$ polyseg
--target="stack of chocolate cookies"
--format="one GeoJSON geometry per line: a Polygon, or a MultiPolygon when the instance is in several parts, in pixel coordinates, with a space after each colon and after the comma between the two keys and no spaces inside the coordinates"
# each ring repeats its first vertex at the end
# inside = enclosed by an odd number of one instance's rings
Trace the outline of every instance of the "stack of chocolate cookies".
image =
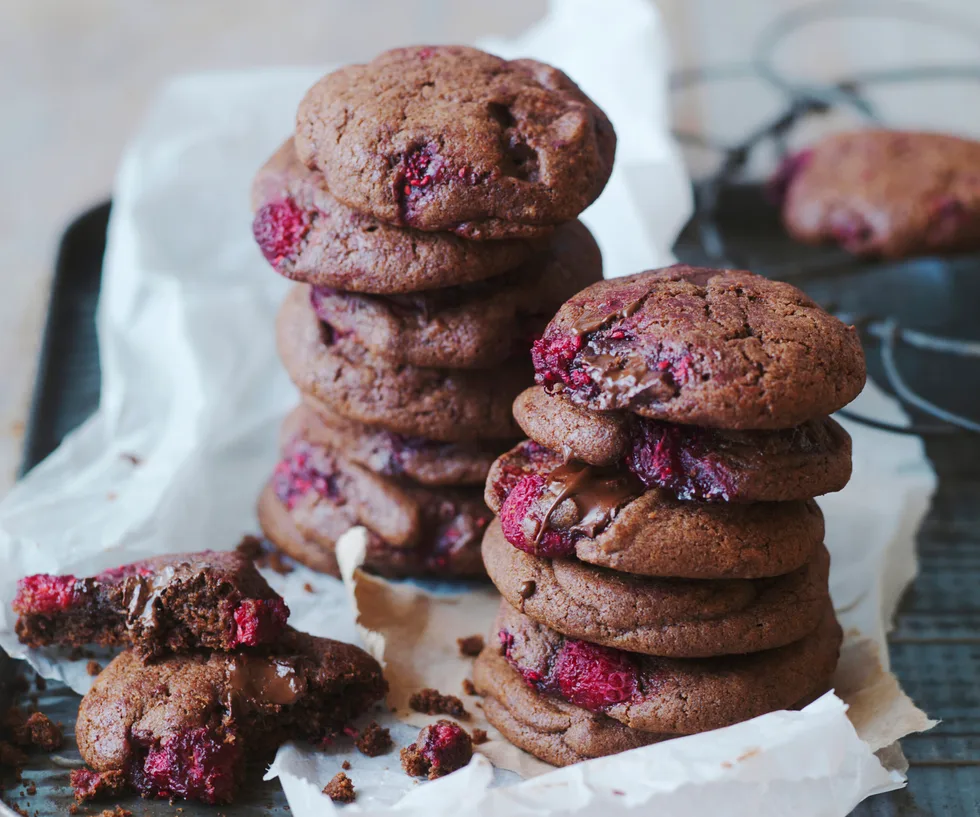
{"type": "Polygon", "coordinates": [[[496,460],[487,480],[486,501],[498,515],[482,542],[485,567],[503,598],[490,643],[475,662],[474,680],[489,720],[512,742],[551,764],[563,765],[677,736],[714,729],[778,709],[799,707],[829,689],[842,637],[828,593],[829,556],[823,544],[824,522],[813,497],[844,488],[851,471],[851,438],[829,415],[853,399],[865,384],[864,358],[855,330],[826,313],[796,288],[747,273],[678,266],[594,284],[565,303],[532,350],[538,384],[515,400],[515,417],[530,438],[496,460]]]}
{"type": "Polygon", "coordinates": [[[259,519],[268,538],[290,556],[319,571],[336,574],[335,541],[352,525],[364,525],[370,532],[366,567],[386,575],[482,575],[479,544],[491,515],[483,501],[481,488],[493,459],[521,436],[510,411],[514,398],[533,381],[527,350],[563,300],[602,278],[601,257],[591,234],[575,217],[599,195],[611,171],[616,139],[605,115],[560,71],[530,60],[508,61],[464,47],[416,47],[388,51],[370,63],[343,68],[324,77],[307,94],[299,107],[296,131],[259,172],[253,187],[254,235],[265,257],[279,273],[299,283],[283,303],[276,327],[280,357],[304,400],[283,426],[281,460],[259,500],[259,519]]]}
{"type": "Polygon", "coordinates": [[[20,579],[13,606],[19,640],[33,647],[60,645],[78,648],[91,643],[125,648],[102,672],[90,662],[90,672],[99,676],[80,704],[74,735],[87,769],[73,769],[70,779],[79,801],[133,790],[146,797],[195,799],[208,803],[231,802],[244,781],[249,761],[268,760],[279,744],[291,740],[324,741],[335,737],[386,694],[387,686],[378,662],[356,646],[299,632],[288,626],[289,608],[261,576],[250,557],[241,552],[205,552],[158,557],[108,570],[89,578],[41,573],[20,579]]]}

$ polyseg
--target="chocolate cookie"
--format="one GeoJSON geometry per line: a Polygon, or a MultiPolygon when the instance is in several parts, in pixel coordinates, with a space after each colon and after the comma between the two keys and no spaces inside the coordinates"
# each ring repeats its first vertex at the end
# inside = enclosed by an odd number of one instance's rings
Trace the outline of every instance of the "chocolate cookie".
{"type": "Polygon", "coordinates": [[[601,712],[630,727],[658,734],[685,735],[716,729],[776,710],[792,708],[827,690],[837,663],[842,634],[829,602],[819,627],[804,639],[776,649],[744,655],[691,659],[653,658],[567,638],[524,616],[502,601],[495,624],[503,656],[536,691],[593,712],[601,712]]]}
{"type": "Polygon", "coordinates": [[[247,758],[270,756],[280,743],[290,740],[324,740],[332,737],[384,696],[387,687],[379,664],[364,651],[352,645],[307,635],[288,628],[272,652],[182,654],[149,664],[129,650],[116,657],[100,675],[80,704],[75,733],[82,759],[98,773],[123,772],[134,790],[148,797],[177,797],[213,803],[231,802],[241,783],[247,758]]]}
{"type": "Polygon", "coordinates": [[[519,359],[489,370],[447,370],[391,365],[372,356],[352,338],[340,336],[318,320],[310,301],[310,289],[300,285],[288,294],[277,319],[277,339],[279,354],[290,377],[302,393],[312,395],[340,415],[366,424],[380,425],[396,433],[442,441],[515,438],[520,435],[510,410],[514,398],[532,379],[525,361],[519,359]]]}
{"type": "Polygon", "coordinates": [[[696,580],[637,577],[583,564],[577,560],[539,558],[518,550],[504,539],[498,520],[493,520],[483,541],[482,552],[487,572],[505,600],[531,618],[567,636],[637,653],[680,658],[754,652],[783,646],[806,636],[817,627],[829,602],[827,584],[830,557],[821,545],[808,564],[786,575],[770,579],[696,580]]]}
{"type": "Polygon", "coordinates": [[[857,396],[865,382],[864,357],[856,331],[825,312],[797,288],[748,273],[677,265],[597,283],[566,302],[532,350],[537,382],[582,407],[597,411],[625,410],[663,421],[733,429],[787,429],[838,410],[857,396]]]}
{"type": "Polygon", "coordinates": [[[642,575],[697,579],[758,578],[787,574],[808,562],[824,538],[823,516],[814,501],[766,503],[702,503],[678,500],[664,489],[645,489],[639,479],[624,469],[602,469],[571,461],[528,440],[497,459],[488,476],[485,496],[488,506],[499,516],[504,535],[513,546],[542,557],[576,557],[583,561],[622,572],[642,575]]]}
{"type": "Polygon", "coordinates": [[[599,195],[611,172],[616,142],[613,128],[601,110],[561,71],[530,59],[507,61],[472,48],[457,46],[421,46],[389,50],[367,64],[348,66],[326,76],[311,88],[301,103],[297,114],[296,149],[303,162],[322,171],[331,193],[352,207],[394,225],[426,230],[450,231],[471,239],[494,239],[541,235],[554,225],[573,219],[599,195]]]}
{"type": "Polygon", "coordinates": [[[236,552],[205,551],[197,553],[160,556],[108,570],[89,578],[61,575],[37,574],[20,579],[12,607],[18,615],[16,630],[21,642],[33,647],[55,644],[76,647],[94,643],[106,646],[130,645],[145,658],[200,648],[229,651],[244,646],[252,647],[276,642],[284,630],[289,613],[286,603],[271,589],[250,560],[236,552]]]}
{"type": "Polygon", "coordinates": [[[703,501],[768,502],[806,499],[840,490],[847,484],[851,473],[851,439],[845,430],[831,418],[808,421],[794,428],[766,431],[737,431],[667,423],[624,412],[600,413],[581,409],[557,395],[548,395],[542,387],[535,387],[520,394],[514,404],[515,419],[532,440],[577,460],[599,466],[626,465],[648,487],[663,487],[680,498],[703,501]]]}
{"type": "Polygon", "coordinates": [[[252,186],[252,204],[255,211],[253,234],[265,257],[281,275],[301,282],[353,292],[395,294],[461,285],[493,277],[514,269],[548,246],[544,241],[514,240],[471,242],[448,233],[427,233],[393,227],[365,213],[351,209],[331,195],[321,174],[309,169],[297,158],[292,138],[282,145],[258,173],[252,186]]]}
{"type": "Polygon", "coordinates": [[[942,134],[870,130],[828,136],[811,148],[792,157],[782,166],[777,184],[786,190],[782,216],[789,232],[798,240],[810,243],[835,242],[854,254],[897,258],[926,253],[963,251],[980,248],[980,142],[942,134]]]}
{"type": "Polygon", "coordinates": [[[304,434],[311,443],[343,451],[345,458],[384,476],[403,477],[428,486],[482,485],[501,446],[473,441],[454,443],[439,442],[419,437],[406,436],[344,418],[332,411],[320,401],[307,395],[302,405],[289,415],[283,425],[281,435],[283,444],[298,433],[304,434]]]}
{"type": "Polygon", "coordinates": [[[548,251],[510,273],[477,283],[406,295],[375,296],[342,292],[336,289],[317,287],[312,290],[312,302],[318,317],[340,335],[351,337],[370,353],[391,363],[426,367],[473,368],[494,366],[516,354],[526,355],[533,340],[540,335],[548,321],[565,300],[602,277],[601,257],[598,246],[585,226],[575,220],[555,229],[548,251]]]}
{"type": "Polygon", "coordinates": [[[475,661],[473,667],[474,684],[481,695],[484,712],[489,721],[508,741],[544,761],[556,766],[566,766],[583,760],[615,754],[656,742],[664,737],[630,728],[604,715],[590,712],[555,698],[541,695],[525,683],[522,677],[500,654],[496,644],[486,648],[475,661]]]}
{"type": "Polygon", "coordinates": [[[337,450],[311,443],[302,436],[296,436],[287,444],[269,485],[259,499],[259,520],[269,539],[287,554],[312,568],[335,574],[333,550],[338,537],[358,524],[368,529],[367,568],[386,575],[427,574],[446,575],[483,575],[478,546],[490,516],[478,489],[431,488],[383,477],[344,458],[337,450]],[[308,555],[312,542],[329,555],[317,560],[308,555]]]}

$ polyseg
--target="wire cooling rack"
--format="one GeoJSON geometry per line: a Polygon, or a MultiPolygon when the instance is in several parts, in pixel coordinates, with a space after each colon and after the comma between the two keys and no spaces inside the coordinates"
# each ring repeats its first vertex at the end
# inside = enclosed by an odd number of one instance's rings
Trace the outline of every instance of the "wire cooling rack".
{"type": "Polygon", "coordinates": [[[681,143],[717,155],[717,168],[695,184],[695,215],[676,246],[679,258],[715,266],[750,269],[767,276],[791,281],[820,296],[822,304],[859,329],[869,354],[875,356],[877,379],[910,410],[914,422],[907,428],[851,414],[852,419],[895,432],[924,435],[980,433],[976,404],[963,411],[950,408],[946,387],[922,386],[922,366],[940,367],[980,389],[980,316],[971,314],[936,322],[937,314],[882,309],[882,299],[869,290],[866,298],[842,310],[842,296],[865,289],[855,278],[873,276],[876,287],[901,286],[911,275],[938,288],[963,290],[959,295],[980,307],[980,291],[967,279],[980,275],[980,254],[950,258],[912,259],[896,262],[858,261],[837,248],[806,248],[789,241],[779,224],[776,205],[766,194],[765,186],[747,184],[748,170],[755,156],[763,151],[781,160],[790,155],[789,139],[804,122],[844,109],[873,126],[888,126],[873,99],[874,90],[885,84],[980,80],[980,62],[974,65],[913,65],[858,72],[844,78],[820,82],[791,78],[778,68],[776,55],[791,37],[816,24],[878,18],[946,29],[975,42],[980,53],[980,30],[971,21],[928,5],[894,0],[879,2],[815,2],[778,17],[761,33],[749,62],[685,70],[672,75],[671,88],[676,95],[698,85],[750,79],[763,84],[783,100],[782,107],[733,143],[684,130],[674,132],[681,143]],[[909,355],[909,351],[931,356],[929,363],[909,355]]]}

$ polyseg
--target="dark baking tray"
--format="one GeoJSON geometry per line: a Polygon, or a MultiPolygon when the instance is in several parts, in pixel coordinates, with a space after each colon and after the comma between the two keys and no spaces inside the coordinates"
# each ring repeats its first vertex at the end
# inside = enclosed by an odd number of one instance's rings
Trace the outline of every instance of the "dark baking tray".
{"type": "MultiPolygon", "coordinates": [[[[941,479],[933,506],[919,534],[920,574],[903,600],[890,647],[892,666],[912,699],[942,724],[927,734],[906,738],[902,745],[911,764],[908,789],[869,799],[854,812],[860,815],[980,815],[980,583],[980,437],[958,434],[926,438],[928,453],[941,479]]],[[[974,256],[948,260],[926,259],[900,264],[861,264],[831,250],[805,248],[787,240],[759,187],[743,186],[725,191],[717,214],[732,260],[763,274],[795,281],[823,302],[848,311],[898,317],[908,326],[977,340],[980,297],[980,260],[974,256]]],[[[61,243],[25,448],[23,471],[35,465],[98,406],[99,371],[94,323],[109,207],[106,203],[82,215],[67,230],[61,243]]],[[[23,776],[37,784],[37,794],[28,796],[21,785],[11,786],[4,799],[34,815],[63,814],[71,799],[65,760],[78,759],[70,734],[78,697],[53,683],[38,696],[41,709],[65,724],[69,740],[64,751],[53,757],[34,755],[23,776]]],[[[980,371],[969,364],[906,350],[899,360],[912,385],[946,407],[976,416],[980,371]]],[[[261,785],[259,769],[251,777],[254,787],[237,807],[217,810],[234,815],[287,808],[278,784],[261,785]]],[[[709,261],[697,222],[690,223],[677,243],[677,255],[687,262],[709,261]]],[[[173,813],[169,804],[131,798],[117,801],[140,814],[173,813]]],[[[215,814],[215,809],[183,803],[184,815],[215,814]]],[[[0,657],[0,680],[11,673],[14,663],[0,657]]],[[[881,374],[875,350],[869,347],[870,369],[881,374]]]]}
{"type": "MultiPolygon", "coordinates": [[[[81,215],[66,229],[59,248],[20,471],[24,473],[51,453],[69,432],[78,426],[98,408],[100,377],[95,321],[110,205],[107,201],[81,215]]],[[[21,783],[15,783],[10,775],[0,775],[0,784],[6,785],[3,801],[35,817],[67,814],[74,797],[69,785],[69,770],[82,765],[74,741],[73,727],[80,697],[65,686],[51,683],[41,690],[32,682],[27,693],[14,693],[13,676],[23,668],[0,651],[0,712],[12,701],[25,706],[37,705],[42,712],[65,726],[65,748],[51,755],[32,753],[21,783]],[[34,795],[27,794],[28,780],[37,787],[34,795]]],[[[184,817],[209,817],[231,813],[239,817],[289,812],[286,799],[278,782],[263,783],[264,766],[251,769],[240,803],[231,809],[210,807],[194,803],[178,803],[184,817]]],[[[80,812],[98,814],[105,808],[119,805],[141,816],[173,815],[175,808],[167,801],[152,801],[130,796],[87,804],[80,812]]]]}

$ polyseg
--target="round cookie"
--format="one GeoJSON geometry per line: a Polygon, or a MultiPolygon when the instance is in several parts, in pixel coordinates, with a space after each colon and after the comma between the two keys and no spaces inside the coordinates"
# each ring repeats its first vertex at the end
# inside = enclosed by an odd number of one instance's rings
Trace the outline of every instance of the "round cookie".
{"type": "Polygon", "coordinates": [[[321,174],[308,168],[297,158],[293,139],[284,143],[259,171],[252,185],[253,233],[265,257],[281,275],[300,282],[354,292],[381,294],[405,293],[460,285],[495,277],[518,267],[546,247],[548,242],[519,239],[473,243],[449,233],[426,233],[393,227],[365,213],[355,211],[331,195],[321,174]]]}
{"type": "Polygon", "coordinates": [[[473,667],[473,682],[482,699],[483,710],[488,720],[508,741],[544,761],[556,766],[566,766],[583,760],[616,754],[656,742],[664,737],[629,728],[610,718],[539,694],[529,687],[499,653],[495,644],[485,648],[475,660],[473,667]]]}
{"type": "Polygon", "coordinates": [[[563,457],[528,440],[497,459],[488,476],[485,498],[489,508],[499,515],[503,532],[511,544],[538,556],[572,557],[611,570],[641,575],[693,579],[753,579],[787,574],[807,563],[823,540],[824,524],[821,512],[814,501],[767,503],[702,503],[678,500],[664,489],[645,489],[633,475],[622,470],[597,469],[578,463],[565,463],[563,457]],[[577,482],[561,503],[554,502],[571,484],[577,482]],[[548,514],[548,526],[542,533],[541,522],[548,514]]]}
{"type": "Polygon", "coordinates": [[[785,429],[831,414],[855,398],[865,383],[865,362],[857,332],[830,315],[795,287],[745,272],[676,265],[594,284],[564,304],[532,350],[537,382],[582,407],[595,411],[624,410],[668,422],[732,429],[785,429]]]}
{"type": "Polygon", "coordinates": [[[664,487],[681,499],[738,502],[773,502],[806,499],[843,489],[851,475],[851,439],[842,426],[829,417],[807,421],[793,428],[765,431],[737,431],[667,423],[624,412],[600,413],[583,410],[557,395],[550,395],[540,386],[524,391],[514,402],[514,418],[532,440],[563,453],[568,457],[598,466],[625,465],[648,487],[664,487]]]}
{"type": "Polygon", "coordinates": [[[392,363],[426,367],[475,368],[494,366],[516,354],[526,355],[534,338],[539,337],[549,319],[567,298],[602,278],[601,254],[588,229],[577,220],[556,228],[548,250],[514,271],[495,278],[471,284],[400,296],[377,296],[349,293],[330,288],[314,287],[311,300],[318,316],[339,334],[351,337],[371,354],[392,363]]]}
{"type": "Polygon", "coordinates": [[[404,477],[427,486],[482,485],[501,446],[476,441],[453,443],[440,442],[398,434],[379,427],[366,425],[341,416],[313,397],[305,395],[303,404],[288,416],[282,427],[281,439],[284,444],[297,433],[304,433],[311,443],[344,452],[345,458],[383,476],[404,477]]]}
{"type": "Polygon", "coordinates": [[[507,61],[472,48],[457,46],[419,46],[386,51],[368,64],[347,66],[324,77],[309,90],[298,108],[295,146],[303,163],[321,170],[332,193],[348,205],[388,223],[428,231],[451,231],[470,239],[495,239],[542,235],[554,225],[573,219],[599,195],[611,173],[616,141],[612,126],[601,110],[561,71],[530,59],[507,61]]]}
{"type": "Polygon", "coordinates": [[[795,239],[809,243],[834,242],[856,255],[901,258],[924,253],[944,253],[980,249],[980,142],[938,133],[868,130],[830,135],[811,148],[787,159],[774,183],[784,189],[783,219],[788,231],[795,239]]]}
{"type": "Polygon", "coordinates": [[[504,657],[534,690],[594,712],[601,712],[634,729],[661,734],[683,735],[713,730],[773,711],[791,708],[828,689],[838,658],[843,633],[828,602],[821,624],[804,639],[776,649],[744,655],[691,659],[653,658],[567,638],[524,616],[502,601],[495,624],[504,657]]]}
{"type": "Polygon", "coordinates": [[[386,575],[483,575],[478,546],[490,516],[477,488],[432,488],[385,478],[340,456],[338,452],[296,435],[284,448],[283,456],[259,502],[259,521],[269,539],[287,554],[313,568],[335,574],[334,544],[348,529],[360,525],[368,529],[367,568],[386,575]],[[310,557],[313,546],[326,555],[310,557]]]}
{"type": "Polygon", "coordinates": [[[751,580],[684,580],[633,576],[583,564],[577,560],[539,558],[518,550],[505,540],[498,520],[492,521],[483,540],[482,553],[488,575],[507,602],[531,618],[566,636],[632,652],[676,658],[691,658],[754,652],[780,647],[802,638],[817,627],[829,602],[827,586],[830,555],[821,545],[807,565],[781,577],[751,580]]]}
{"type": "Polygon", "coordinates": [[[338,414],[363,423],[380,426],[397,433],[445,442],[478,439],[512,439],[520,435],[510,409],[514,398],[528,383],[531,376],[525,361],[517,359],[491,370],[446,370],[390,365],[370,355],[352,339],[340,337],[319,321],[310,302],[309,287],[297,286],[287,296],[277,318],[277,347],[285,369],[301,392],[314,396],[338,414]]]}
{"type": "Polygon", "coordinates": [[[329,739],[384,696],[387,686],[378,663],[357,646],[307,635],[288,628],[271,652],[187,653],[148,663],[129,650],[118,655],[99,675],[80,705],[74,734],[83,760],[98,773],[117,772],[125,774],[130,786],[146,797],[179,797],[212,803],[229,802],[242,782],[247,758],[266,757],[282,742],[329,739]]]}

